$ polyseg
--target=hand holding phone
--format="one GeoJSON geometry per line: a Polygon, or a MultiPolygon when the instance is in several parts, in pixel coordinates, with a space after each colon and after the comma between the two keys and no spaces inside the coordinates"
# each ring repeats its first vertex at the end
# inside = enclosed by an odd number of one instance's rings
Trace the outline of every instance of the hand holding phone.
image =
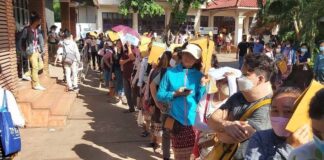
{"type": "Polygon", "coordinates": [[[176,91],[174,95],[175,97],[184,96],[188,96],[191,92],[193,90],[183,87],[182,87],[177,91],[176,91]]]}

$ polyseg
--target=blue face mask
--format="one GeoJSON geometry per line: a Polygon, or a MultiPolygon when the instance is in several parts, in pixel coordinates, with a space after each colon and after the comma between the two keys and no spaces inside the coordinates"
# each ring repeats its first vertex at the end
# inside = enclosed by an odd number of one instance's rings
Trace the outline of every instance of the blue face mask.
{"type": "Polygon", "coordinates": [[[324,52],[324,46],[322,46],[321,48],[320,46],[320,51],[323,52],[324,52]]]}
{"type": "Polygon", "coordinates": [[[305,53],[309,50],[306,48],[301,48],[301,52],[304,53],[305,53]]]}
{"type": "Polygon", "coordinates": [[[317,136],[313,135],[314,143],[319,150],[324,154],[324,141],[320,140],[317,136]]]}

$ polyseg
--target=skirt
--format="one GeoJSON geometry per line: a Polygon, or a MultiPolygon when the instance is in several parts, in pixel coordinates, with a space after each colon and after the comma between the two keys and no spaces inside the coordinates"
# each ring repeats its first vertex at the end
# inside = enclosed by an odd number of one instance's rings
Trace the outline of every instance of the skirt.
{"type": "Polygon", "coordinates": [[[192,127],[193,126],[181,126],[178,133],[172,135],[172,146],[174,151],[174,155],[176,160],[189,160],[192,153],[195,141],[195,133],[192,127]]]}

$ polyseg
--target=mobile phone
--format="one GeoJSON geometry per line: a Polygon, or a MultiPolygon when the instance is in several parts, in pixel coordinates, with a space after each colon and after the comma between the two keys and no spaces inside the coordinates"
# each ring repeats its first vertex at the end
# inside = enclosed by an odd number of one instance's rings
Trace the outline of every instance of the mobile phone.
{"type": "Polygon", "coordinates": [[[186,92],[191,92],[193,90],[185,88],[183,91],[186,92]]]}

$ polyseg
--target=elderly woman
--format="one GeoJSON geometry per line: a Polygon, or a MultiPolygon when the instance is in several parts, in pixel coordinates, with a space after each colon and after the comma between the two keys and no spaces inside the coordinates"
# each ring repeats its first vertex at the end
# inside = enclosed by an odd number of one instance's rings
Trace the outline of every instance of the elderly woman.
{"type": "Polygon", "coordinates": [[[201,98],[205,91],[204,84],[201,84],[201,80],[204,75],[200,72],[201,66],[201,56],[202,52],[201,48],[197,45],[193,44],[188,44],[182,52],[181,64],[180,64],[173,68],[168,69],[165,74],[160,83],[158,92],[157,93],[157,100],[161,102],[170,104],[170,110],[168,113],[170,117],[166,118],[165,127],[171,129],[172,135],[172,141],[175,159],[180,160],[186,160],[190,159],[193,148],[195,141],[195,134],[193,129],[193,125],[195,121],[197,104],[201,98]]]}
{"type": "Polygon", "coordinates": [[[209,70],[209,76],[212,80],[216,82],[216,88],[217,88],[215,93],[207,94],[201,99],[198,105],[197,110],[197,114],[195,124],[195,126],[198,132],[196,143],[198,147],[199,153],[199,159],[203,160],[212,149],[214,140],[214,133],[208,126],[206,122],[207,117],[209,117],[212,113],[226,102],[228,97],[232,95],[237,92],[236,78],[240,77],[242,75],[241,71],[230,67],[221,67],[219,68],[213,68],[209,70]]]}
{"type": "Polygon", "coordinates": [[[299,96],[301,95],[301,91],[299,89],[290,87],[285,87],[277,90],[273,96],[271,106],[270,117],[272,129],[265,130],[256,132],[251,138],[246,152],[245,160],[269,160],[267,159],[276,160],[286,160],[292,150],[302,144],[306,143],[309,139],[309,127],[307,126],[302,127],[293,133],[290,132],[285,129],[287,125],[295,110],[295,106],[294,103],[299,96]]]}

